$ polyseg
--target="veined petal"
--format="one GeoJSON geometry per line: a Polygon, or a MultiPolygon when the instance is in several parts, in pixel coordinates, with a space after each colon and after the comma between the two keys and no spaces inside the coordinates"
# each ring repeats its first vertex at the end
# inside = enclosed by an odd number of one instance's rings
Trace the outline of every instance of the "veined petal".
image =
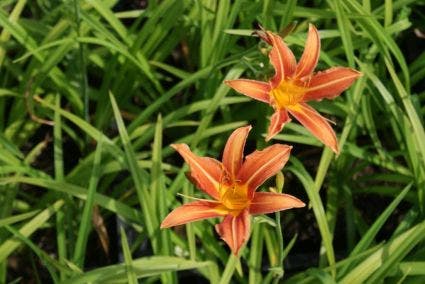
{"type": "Polygon", "coordinates": [[[268,141],[271,139],[282,130],[283,126],[291,120],[288,115],[287,111],[284,109],[280,109],[282,110],[276,110],[276,111],[271,117],[267,135],[265,140],[268,141]]]}
{"type": "Polygon", "coordinates": [[[295,77],[300,78],[307,76],[313,73],[314,69],[316,66],[319,58],[320,50],[320,40],[318,32],[314,25],[310,24],[309,26],[309,30],[304,50],[300,60],[296,68],[295,77]]]}
{"type": "Polygon", "coordinates": [[[272,88],[277,87],[284,78],[292,76],[296,68],[296,60],[294,55],[287,45],[284,42],[280,36],[271,32],[266,32],[268,39],[268,43],[272,45],[272,49],[269,54],[269,59],[275,70],[275,74],[271,81],[272,88]]]}
{"type": "Polygon", "coordinates": [[[318,139],[333,150],[336,154],[339,152],[337,139],[335,133],[325,118],[312,108],[304,103],[300,103],[293,107],[288,109],[291,115],[292,115],[305,127],[318,139]]]}
{"type": "Polygon", "coordinates": [[[238,254],[240,249],[243,245],[248,239],[250,234],[250,219],[249,215],[248,210],[244,209],[238,216],[234,216],[230,214],[226,216],[222,222],[216,226],[216,230],[223,240],[227,243],[234,255],[238,254]]]}
{"type": "Polygon", "coordinates": [[[223,154],[223,160],[222,158],[223,165],[230,174],[233,180],[234,180],[242,164],[243,158],[243,153],[247,137],[252,127],[250,126],[241,127],[235,130],[230,136],[227,141],[223,154]]]}
{"type": "Polygon", "coordinates": [[[300,200],[292,195],[276,193],[268,192],[255,192],[249,210],[250,214],[266,214],[283,210],[294,208],[300,208],[306,205],[300,200]]]}
{"type": "Polygon", "coordinates": [[[246,157],[246,159],[241,168],[238,174],[238,178],[241,184],[247,184],[248,188],[248,197],[252,198],[254,191],[265,181],[283,168],[289,158],[290,152],[292,148],[291,146],[279,144],[275,144],[260,151],[255,151],[246,157]]]}
{"type": "Polygon", "coordinates": [[[304,101],[315,100],[320,100],[324,98],[332,99],[337,96],[342,92],[352,85],[355,80],[362,75],[362,73],[353,69],[344,67],[334,67],[319,73],[315,74],[311,79],[309,83],[308,90],[303,99],[304,101]]]}
{"type": "Polygon", "coordinates": [[[219,217],[225,215],[227,212],[220,210],[220,205],[218,202],[208,201],[195,201],[178,207],[168,214],[161,224],[161,228],[166,228],[183,224],[204,219],[209,218],[219,217]]]}
{"type": "Polygon", "coordinates": [[[172,144],[171,147],[175,149],[184,159],[189,165],[190,169],[190,177],[196,181],[196,185],[200,187],[199,188],[212,197],[218,200],[219,198],[219,193],[218,191],[221,178],[222,178],[223,172],[222,166],[220,162],[214,159],[206,157],[200,157],[191,152],[189,147],[185,144],[172,144]]]}
{"type": "Polygon", "coordinates": [[[244,79],[238,79],[234,80],[230,80],[224,81],[224,83],[238,92],[243,94],[254,99],[267,103],[269,103],[269,98],[270,86],[268,83],[259,81],[244,79]]]}

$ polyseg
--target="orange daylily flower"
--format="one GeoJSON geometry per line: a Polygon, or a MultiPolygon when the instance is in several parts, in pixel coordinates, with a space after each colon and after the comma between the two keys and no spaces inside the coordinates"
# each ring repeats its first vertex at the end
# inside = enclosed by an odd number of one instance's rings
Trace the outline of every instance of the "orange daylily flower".
{"type": "Polygon", "coordinates": [[[354,69],[342,67],[334,67],[322,72],[313,73],[318,61],[320,50],[320,40],[318,32],[314,26],[310,25],[304,51],[298,64],[292,52],[278,35],[268,31],[257,31],[258,35],[266,42],[272,46],[269,56],[270,61],[275,70],[275,75],[269,82],[241,79],[225,81],[228,86],[245,95],[260,101],[270,104],[276,111],[272,116],[266,139],[268,141],[281,131],[284,125],[290,121],[288,112],[294,117],[315,136],[326,145],[330,147],[335,153],[339,153],[337,138],[328,121],[306,103],[311,100],[333,99],[350,86],[362,74],[354,69]]]}
{"type": "Polygon", "coordinates": [[[303,202],[290,195],[271,192],[256,192],[257,188],[266,180],[281,170],[289,158],[291,146],[279,144],[272,145],[260,151],[255,151],[244,158],[243,152],[248,134],[252,126],[246,126],[236,129],[230,136],[226,144],[221,162],[212,158],[196,156],[186,144],[175,144],[171,145],[184,159],[190,166],[189,178],[196,186],[215,200],[209,200],[203,199],[186,204],[175,209],[162,221],[161,228],[166,228],[208,218],[219,217],[224,217],[223,221],[216,226],[216,231],[229,246],[232,252],[237,255],[242,245],[248,240],[250,233],[250,215],[271,213],[296,207],[297,208],[305,206],[303,202]]]}

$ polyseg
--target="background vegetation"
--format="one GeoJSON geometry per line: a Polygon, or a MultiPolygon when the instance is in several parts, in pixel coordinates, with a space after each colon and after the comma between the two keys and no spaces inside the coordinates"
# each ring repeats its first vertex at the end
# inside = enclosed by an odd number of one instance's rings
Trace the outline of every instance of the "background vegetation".
{"type": "Polygon", "coordinates": [[[0,8],[0,283],[77,283],[157,281],[173,283],[190,279],[204,282],[267,283],[281,281],[289,283],[376,283],[384,280],[389,283],[425,283],[425,134],[424,129],[425,99],[425,28],[424,1],[404,0],[221,1],[211,0],[153,1],[79,0],[1,0],[0,8]],[[237,127],[250,123],[256,125],[249,138],[247,151],[265,146],[264,135],[272,108],[235,93],[221,82],[242,76],[266,81],[273,73],[267,57],[268,47],[250,34],[259,22],[267,29],[278,32],[295,21],[295,30],[284,38],[299,58],[304,44],[308,23],[314,23],[320,31],[322,47],[318,70],[338,65],[356,68],[364,74],[351,89],[333,101],[323,101],[313,105],[335,123],[342,150],[337,158],[296,122],[289,123],[275,141],[294,144],[293,154],[282,175],[268,183],[304,200],[310,207],[254,218],[251,238],[239,259],[233,257],[212,227],[219,220],[208,220],[168,230],[159,230],[159,223],[169,211],[186,200],[177,194],[200,196],[184,176],[187,168],[168,144],[186,142],[199,154],[219,158],[228,134],[237,127]]]}

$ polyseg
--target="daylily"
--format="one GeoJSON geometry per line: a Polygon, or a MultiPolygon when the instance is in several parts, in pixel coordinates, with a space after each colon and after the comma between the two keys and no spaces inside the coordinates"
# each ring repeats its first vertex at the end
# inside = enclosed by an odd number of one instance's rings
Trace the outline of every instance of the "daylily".
{"type": "Polygon", "coordinates": [[[291,195],[272,192],[256,192],[257,188],[266,180],[281,170],[289,158],[291,146],[276,144],[259,151],[255,151],[244,158],[243,153],[246,139],[252,126],[247,126],[236,129],[230,136],[225,146],[222,162],[206,157],[200,157],[191,152],[187,144],[175,144],[171,145],[184,159],[190,168],[189,178],[198,187],[215,200],[201,199],[181,206],[173,210],[162,222],[161,229],[203,219],[217,217],[224,217],[223,221],[216,226],[216,231],[236,256],[243,244],[248,240],[250,233],[250,215],[270,213],[291,208],[306,206],[303,202],[291,195]]]}
{"type": "Polygon", "coordinates": [[[257,31],[258,35],[266,42],[272,46],[269,56],[270,61],[275,70],[275,75],[269,82],[241,79],[225,81],[228,86],[245,95],[271,105],[275,111],[272,116],[266,139],[268,141],[281,131],[284,125],[290,121],[288,112],[294,117],[316,137],[338,154],[338,142],[335,134],[327,120],[306,103],[311,100],[333,99],[350,86],[362,74],[354,69],[342,67],[334,67],[322,72],[313,73],[318,61],[320,50],[320,40],[318,32],[314,26],[310,25],[304,51],[298,64],[292,52],[278,35],[268,31],[257,31]]]}

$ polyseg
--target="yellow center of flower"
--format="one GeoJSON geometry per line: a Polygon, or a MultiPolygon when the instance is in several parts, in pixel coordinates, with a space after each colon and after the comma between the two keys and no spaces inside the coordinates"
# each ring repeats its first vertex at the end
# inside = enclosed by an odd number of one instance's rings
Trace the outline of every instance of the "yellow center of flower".
{"type": "Polygon", "coordinates": [[[289,108],[295,106],[301,101],[303,97],[306,92],[306,88],[302,86],[298,85],[292,81],[285,81],[284,79],[278,87],[273,89],[271,92],[276,104],[279,109],[289,108]]]}
{"type": "Polygon", "coordinates": [[[225,206],[232,214],[237,215],[244,209],[249,206],[250,202],[248,198],[248,189],[246,185],[242,185],[237,183],[230,185],[222,185],[220,192],[220,200],[223,206],[225,206]]]}

